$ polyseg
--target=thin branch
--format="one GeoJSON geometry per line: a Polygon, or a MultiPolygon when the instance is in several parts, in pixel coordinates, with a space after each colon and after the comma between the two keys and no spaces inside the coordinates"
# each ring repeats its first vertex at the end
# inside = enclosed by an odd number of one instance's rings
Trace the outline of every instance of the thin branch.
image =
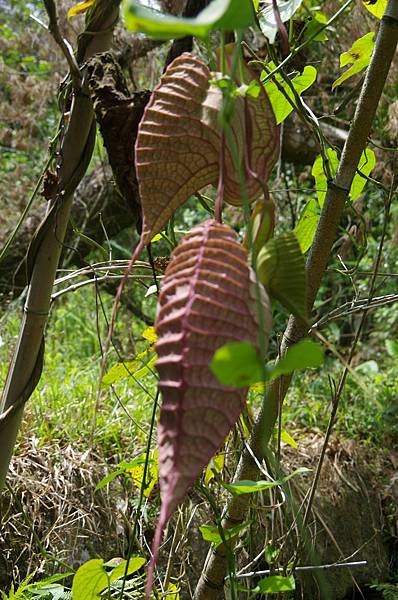
{"type": "Polygon", "coordinates": [[[51,34],[54,40],[60,48],[68,64],[72,81],[73,88],[76,90],[80,90],[82,85],[82,76],[72,48],[70,44],[62,35],[59,29],[56,7],[54,1],[55,0],[44,0],[44,4],[49,18],[48,30],[51,34]]]}
{"type": "MultiPolygon", "coordinates": [[[[298,566],[293,569],[293,572],[306,572],[316,571],[320,570],[320,571],[333,569],[354,568],[359,568],[366,567],[368,563],[366,560],[352,562],[327,564],[319,565],[314,565],[298,566]]],[[[236,575],[236,578],[245,578],[257,576],[261,576],[268,575],[272,574],[276,572],[284,572],[284,568],[275,568],[271,571],[270,569],[243,573],[236,575]]]]}

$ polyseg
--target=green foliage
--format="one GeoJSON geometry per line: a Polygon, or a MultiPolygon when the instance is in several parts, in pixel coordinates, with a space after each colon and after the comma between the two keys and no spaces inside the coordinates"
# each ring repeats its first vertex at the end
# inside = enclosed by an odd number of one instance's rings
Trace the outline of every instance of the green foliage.
{"type": "Polygon", "coordinates": [[[272,575],[261,580],[253,591],[256,593],[266,594],[270,594],[284,592],[295,591],[295,583],[293,575],[288,577],[276,575],[272,575]]]}
{"type": "Polygon", "coordinates": [[[366,34],[354,42],[350,50],[341,54],[340,59],[340,68],[351,65],[333,84],[332,89],[334,89],[352,76],[361,72],[369,65],[374,46],[374,38],[375,36],[374,31],[366,34]]]}
{"type": "Polygon", "coordinates": [[[117,382],[131,377],[133,380],[137,381],[146,375],[152,372],[157,358],[156,354],[152,353],[146,350],[137,355],[136,359],[132,361],[117,363],[111,367],[111,368],[104,376],[102,382],[106,385],[111,385],[117,382]]]}
{"type": "Polygon", "coordinates": [[[244,523],[237,526],[230,528],[222,528],[222,536],[220,532],[220,527],[213,526],[209,525],[203,525],[199,526],[199,530],[204,540],[211,543],[216,547],[223,543],[223,537],[225,541],[226,540],[230,540],[236,537],[240,533],[246,529],[247,529],[250,523],[244,523]]]}
{"type": "Polygon", "coordinates": [[[37,582],[32,582],[35,573],[32,573],[22,581],[16,590],[15,589],[13,583],[8,594],[0,590],[1,600],[71,600],[71,593],[62,585],[55,583],[70,576],[73,573],[56,574],[37,582]]]}
{"type": "MultiPolygon", "coordinates": [[[[327,165],[320,154],[315,160],[312,169],[312,175],[315,179],[317,199],[311,198],[305,205],[301,213],[297,224],[294,231],[299,243],[302,253],[307,252],[312,245],[319,220],[320,214],[320,209],[323,205],[326,196],[327,188],[327,171],[333,177],[335,176],[339,165],[339,160],[336,151],[330,148],[326,150],[327,165]]],[[[358,168],[358,172],[354,177],[350,190],[350,200],[353,201],[359,198],[366,184],[367,179],[374,168],[376,163],[376,157],[373,149],[367,148],[362,154],[358,168]]]]}
{"type": "Polygon", "coordinates": [[[210,366],[212,373],[216,376],[219,381],[225,385],[236,387],[246,387],[262,379],[264,369],[262,368],[261,361],[255,348],[250,342],[232,342],[220,347],[215,353],[210,366]]]}
{"type": "Polygon", "coordinates": [[[318,368],[323,364],[324,356],[322,347],[317,343],[309,339],[305,339],[290,347],[286,354],[279,360],[271,374],[272,379],[291,373],[297,370],[304,370],[308,368],[318,368]]]}
{"type": "MultiPolygon", "coordinates": [[[[278,124],[282,123],[289,115],[297,104],[296,95],[300,96],[316,81],[317,73],[316,68],[311,65],[304,66],[302,74],[297,74],[290,80],[290,84],[279,74],[275,74],[275,81],[271,79],[265,82],[264,86],[269,98],[278,124]]],[[[262,72],[261,77],[263,80],[269,72],[275,68],[275,63],[268,63],[267,70],[262,72]]]]}
{"type": "Polygon", "coordinates": [[[312,197],[306,204],[301,214],[298,222],[294,230],[296,236],[300,246],[301,251],[303,254],[307,252],[311,246],[314,238],[320,215],[320,208],[318,200],[312,197]]]}
{"type": "Polygon", "coordinates": [[[383,600],[398,600],[398,584],[390,583],[381,583],[375,584],[370,586],[370,588],[382,593],[383,600]]]}
{"type": "MultiPolygon", "coordinates": [[[[339,164],[339,160],[336,151],[329,148],[326,153],[327,161],[327,165],[320,154],[315,160],[312,169],[312,175],[315,179],[318,201],[321,208],[324,202],[327,190],[327,173],[330,172],[331,177],[335,177],[339,164]]],[[[359,197],[363,190],[367,180],[376,163],[376,159],[374,151],[370,148],[366,148],[362,154],[359,162],[357,174],[354,176],[350,190],[350,197],[351,201],[355,200],[359,197]]]]}
{"type": "Polygon", "coordinates": [[[291,312],[303,320],[307,320],[306,285],[306,275],[304,258],[298,240],[292,231],[269,240],[259,253],[257,259],[257,274],[260,280],[266,287],[272,296],[291,312]]]}
{"type": "Polygon", "coordinates": [[[105,476],[96,486],[95,491],[101,490],[113,481],[117,477],[120,475],[124,475],[130,477],[135,485],[140,489],[141,489],[144,472],[144,468],[145,464],[148,464],[147,474],[147,479],[145,483],[144,494],[145,498],[149,496],[158,478],[158,463],[157,452],[152,452],[148,458],[146,453],[141,454],[132,461],[129,462],[125,461],[120,462],[117,467],[105,476]]]}
{"type": "Polygon", "coordinates": [[[313,10],[312,17],[309,21],[306,26],[305,32],[305,36],[306,40],[312,39],[312,41],[319,42],[324,42],[329,39],[322,27],[327,23],[328,19],[326,14],[319,10],[313,10]]]}
{"type": "Polygon", "coordinates": [[[275,367],[263,366],[260,358],[254,346],[248,342],[233,342],[220,347],[215,353],[211,362],[210,369],[220,382],[226,385],[234,387],[246,387],[262,381],[267,381],[275,379],[281,375],[286,375],[298,370],[304,370],[308,368],[317,368],[323,364],[323,351],[320,345],[309,339],[305,339],[292,346],[281,359],[277,362],[275,367]]]}
{"type": "Polygon", "coordinates": [[[73,579],[72,590],[73,600],[97,600],[105,589],[111,590],[111,584],[124,577],[131,575],[139,570],[145,564],[146,560],[141,557],[131,557],[127,560],[123,560],[117,561],[116,567],[114,560],[107,563],[102,559],[94,559],[90,560],[79,567],[73,579]]]}
{"type": "Polygon", "coordinates": [[[387,0],[363,0],[364,5],[370,13],[379,19],[381,19],[383,16],[385,12],[387,5],[387,0]]]}
{"type": "Polygon", "coordinates": [[[300,467],[288,475],[278,480],[270,481],[253,481],[247,480],[237,481],[231,484],[223,483],[222,484],[229,492],[235,495],[251,494],[275,488],[275,487],[282,486],[293,477],[310,472],[310,469],[304,467],[300,467]]]}
{"type": "Polygon", "coordinates": [[[110,582],[109,577],[104,567],[104,559],[92,559],[82,565],[77,571],[74,577],[72,587],[72,592],[74,600],[97,600],[100,593],[109,587],[110,582]]]}
{"type": "Polygon", "coordinates": [[[199,13],[197,17],[189,19],[168,16],[142,6],[134,0],[129,0],[126,4],[125,19],[127,28],[133,31],[139,31],[158,39],[174,39],[188,35],[192,35],[206,39],[212,30],[227,30],[242,29],[254,24],[254,12],[251,0],[216,0],[199,13]]]}

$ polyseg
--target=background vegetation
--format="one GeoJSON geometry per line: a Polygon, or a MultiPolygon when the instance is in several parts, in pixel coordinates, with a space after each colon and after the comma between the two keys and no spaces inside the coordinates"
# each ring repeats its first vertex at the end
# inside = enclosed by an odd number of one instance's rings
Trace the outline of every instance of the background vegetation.
{"type": "MultiPolygon", "coordinates": [[[[121,377],[99,389],[99,370],[114,297],[123,267],[137,241],[137,232],[121,206],[116,216],[120,225],[109,234],[106,218],[101,222],[101,235],[92,241],[84,220],[71,228],[59,277],[69,274],[71,278],[58,285],[47,330],[44,372],[27,408],[6,488],[1,497],[0,588],[4,598],[58,598],[70,588],[72,572],[91,558],[125,557],[131,539],[134,544],[134,555],[147,557],[159,504],[155,447],[147,447],[157,382],[152,363],[145,365],[153,356],[151,324],[155,315],[156,299],[149,255],[144,255],[125,291],[115,331],[116,343],[108,358],[109,368],[121,359],[134,362],[135,377],[121,377]],[[119,261],[118,278],[87,283],[87,275],[77,277],[77,269],[107,261],[119,261]],[[145,456],[150,458],[146,487],[142,486],[145,456]],[[64,580],[45,579],[59,573],[66,574],[64,580]]],[[[342,570],[325,575],[330,597],[302,577],[297,586],[304,597],[365,598],[398,598],[397,554],[398,384],[398,326],[397,301],[398,217],[396,195],[398,115],[398,71],[394,61],[368,144],[378,159],[363,190],[354,202],[348,204],[315,307],[313,332],[325,346],[324,367],[296,374],[281,416],[279,444],[276,435],[274,449],[283,475],[303,466],[315,470],[330,417],[335,388],[350,355],[354,351],[306,535],[294,520],[294,505],[303,501],[311,482],[309,474],[298,475],[282,495],[276,490],[261,493],[251,504],[248,524],[239,537],[237,571],[285,567],[297,541],[307,537],[316,546],[316,556],[302,549],[301,559],[326,563],[366,559],[369,566],[348,573],[342,570]],[[382,236],[386,235],[376,279],[375,306],[369,312],[357,343],[353,346],[363,310],[353,310],[368,297],[382,236]]],[[[30,206],[21,231],[0,262],[1,300],[1,377],[4,382],[20,324],[25,270],[21,262],[31,235],[45,212],[45,200],[39,195],[29,201],[48,158],[59,117],[57,94],[67,68],[58,48],[40,23],[48,21],[42,2],[11,0],[0,7],[0,88],[1,244],[4,248],[26,206],[30,206]]],[[[232,477],[240,449],[263,397],[255,385],[250,391],[247,411],[223,450],[175,516],[168,531],[159,568],[158,597],[191,598],[213,531],[199,526],[216,524],[228,494],[220,483],[232,477]]],[[[317,67],[317,79],[303,94],[306,103],[319,118],[330,144],[339,152],[357,103],[363,70],[333,89],[332,85],[342,73],[338,59],[357,39],[378,28],[378,21],[360,1],[350,3],[341,17],[304,48],[291,63],[291,77],[309,65],[317,67]]],[[[276,206],[276,235],[293,229],[302,223],[304,209],[320,187],[311,171],[318,152],[298,116],[293,112],[282,126],[283,151],[270,180],[270,192],[276,206]]],[[[115,36],[114,48],[131,91],[154,88],[165,63],[169,43],[159,44],[128,33],[119,24],[115,36]]],[[[104,199],[103,212],[115,188],[99,132],[92,161],[76,195],[88,215],[92,193],[104,199]]],[[[151,244],[156,261],[167,257],[174,242],[208,214],[196,196],[178,211],[165,236],[151,244]]],[[[319,7],[306,0],[288,24],[291,42],[308,39],[312,27],[337,13],[343,3],[327,0],[319,7]]],[[[141,598],[145,571],[139,563],[122,590],[117,578],[109,597],[141,598]]],[[[74,44],[85,17],[65,18],[72,3],[65,0],[57,3],[61,32],[74,44]]],[[[274,301],[270,359],[276,358],[288,314],[281,305],[274,301]]],[[[268,51],[261,36],[249,31],[247,43],[260,58],[268,51]]],[[[228,207],[225,218],[243,236],[243,218],[237,210],[228,207]]],[[[252,590],[241,597],[265,597],[267,592],[255,591],[259,578],[243,580],[252,590]]],[[[206,202],[212,203],[215,190],[204,190],[206,202]]],[[[205,57],[208,50],[198,42],[194,50],[205,57]]],[[[272,51],[281,57],[278,39],[272,51]]],[[[211,42],[216,47],[220,38],[215,32],[211,42]]]]}

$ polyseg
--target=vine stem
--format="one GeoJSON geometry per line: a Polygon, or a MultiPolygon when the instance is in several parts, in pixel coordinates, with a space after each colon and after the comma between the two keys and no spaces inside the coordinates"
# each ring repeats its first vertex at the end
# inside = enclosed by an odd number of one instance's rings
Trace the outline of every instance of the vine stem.
{"type": "MultiPolygon", "coordinates": [[[[315,237],[306,265],[308,288],[307,300],[309,312],[311,311],[327,265],[353,178],[356,172],[362,152],[366,146],[373,121],[395,52],[398,40],[398,1],[388,0],[386,11],[381,21],[373,54],[366,75],[335,179],[329,181],[326,195],[315,237]]],[[[276,378],[265,398],[253,428],[250,441],[250,445],[256,457],[260,460],[264,458],[278,417],[279,409],[286,395],[293,375],[276,378]]],[[[226,548],[221,544],[217,549],[209,551],[203,570],[195,591],[194,600],[217,600],[224,597],[223,593],[224,581],[227,570],[226,548]]],[[[248,509],[249,495],[234,496],[228,506],[223,525],[227,528],[242,522],[245,518],[248,509]]],[[[307,329],[296,317],[291,316],[282,339],[281,356],[307,334],[307,329]]],[[[258,479],[259,471],[249,452],[243,451],[233,480],[258,479]]]]}

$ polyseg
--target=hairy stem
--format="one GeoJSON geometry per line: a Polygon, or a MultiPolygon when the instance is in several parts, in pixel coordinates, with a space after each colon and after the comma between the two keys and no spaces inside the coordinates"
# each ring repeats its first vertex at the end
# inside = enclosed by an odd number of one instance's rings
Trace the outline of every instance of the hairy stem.
{"type": "MultiPolygon", "coordinates": [[[[308,309],[311,311],[328,262],[349,190],[363,151],[366,146],[371,127],[395,52],[398,39],[398,3],[394,0],[389,0],[385,14],[381,22],[373,55],[364,81],[354,117],[343,151],[339,167],[334,180],[328,182],[328,188],[316,234],[306,265],[308,285],[308,309]]],[[[258,459],[265,458],[267,448],[273,432],[278,415],[278,410],[289,388],[291,377],[284,376],[275,381],[266,397],[253,429],[250,442],[251,448],[258,459]]],[[[223,588],[227,568],[226,551],[222,545],[215,550],[210,550],[195,592],[194,600],[217,600],[224,597],[223,588]]],[[[249,495],[233,497],[228,506],[224,526],[231,527],[243,521],[248,509],[249,495]]],[[[306,335],[307,329],[299,320],[292,316],[289,321],[282,340],[281,355],[285,353],[288,348],[306,335]]],[[[234,479],[256,479],[259,475],[258,468],[248,452],[243,452],[234,479]]]]}

